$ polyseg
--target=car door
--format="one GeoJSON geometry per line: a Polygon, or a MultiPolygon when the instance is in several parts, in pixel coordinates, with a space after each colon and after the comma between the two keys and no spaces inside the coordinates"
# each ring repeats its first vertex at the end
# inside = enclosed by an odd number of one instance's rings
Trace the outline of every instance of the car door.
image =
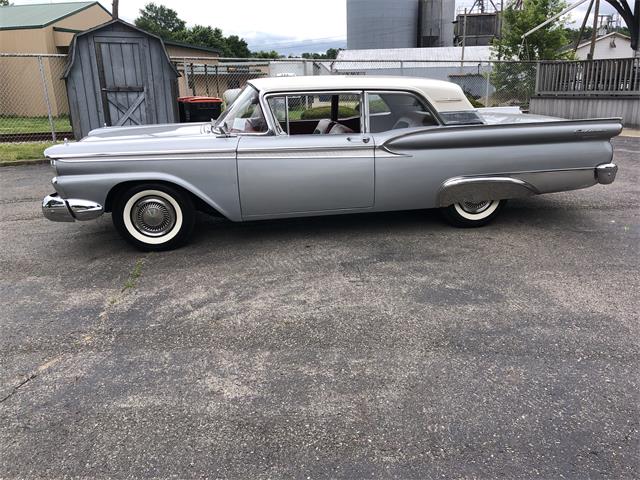
{"type": "MultiPolygon", "coordinates": [[[[333,128],[331,133],[304,133],[321,121],[298,120],[297,124],[283,128],[274,127],[276,131],[274,135],[245,135],[240,138],[237,157],[239,189],[242,214],[245,219],[318,214],[348,210],[368,209],[374,206],[374,147],[370,137],[359,128],[343,133],[335,133],[342,128],[333,128]],[[301,133],[293,134],[296,129],[301,133]]],[[[297,105],[303,102],[308,103],[311,95],[299,93],[288,96],[287,105],[294,97],[297,105]]],[[[331,94],[316,95],[312,96],[326,102],[331,94]]],[[[355,117],[344,121],[357,123],[365,125],[355,117]]],[[[323,113],[323,106],[309,108],[323,113]]],[[[269,103],[265,101],[263,108],[269,112],[269,103]]],[[[361,111],[359,107],[353,111],[359,116],[361,111]]],[[[356,93],[361,100],[363,95],[356,93]]],[[[350,130],[344,126],[341,130],[350,130]]]]}

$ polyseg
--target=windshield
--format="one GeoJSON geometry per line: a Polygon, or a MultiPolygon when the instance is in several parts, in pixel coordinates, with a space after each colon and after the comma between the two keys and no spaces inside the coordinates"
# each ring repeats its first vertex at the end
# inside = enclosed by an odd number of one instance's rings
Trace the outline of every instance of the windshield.
{"type": "Polygon", "coordinates": [[[214,127],[226,133],[262,133],[267,132],[268,128],[266,121],[259,102],[259,93],[254,87],[247,85],[238,95],[236,99],[224,113],[220,117],[214,127]]]}

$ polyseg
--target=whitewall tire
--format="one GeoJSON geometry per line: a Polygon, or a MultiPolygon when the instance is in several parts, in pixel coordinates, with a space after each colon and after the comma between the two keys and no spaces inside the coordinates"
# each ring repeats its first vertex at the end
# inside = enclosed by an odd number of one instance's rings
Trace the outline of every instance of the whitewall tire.
{"type": "Polygon", "coordinates": [[[189,195],[174,187],[162,184],[138,184],[121,193],[115,200],[112,216],[115,227],[126,240],[142,250],[166,250],[178,247],[186,242],[193,228],[195,217],[193,205],[189,195]]]}
{"type": "Polygon", "coordinates": [[[448,222],[455,226],[462,227],[476,227],[484,225],[492,221],[506,202],[506,200],[487,200],[478,202],[466,201],[456,203],[441,210],[444,216],[448,222]]]}

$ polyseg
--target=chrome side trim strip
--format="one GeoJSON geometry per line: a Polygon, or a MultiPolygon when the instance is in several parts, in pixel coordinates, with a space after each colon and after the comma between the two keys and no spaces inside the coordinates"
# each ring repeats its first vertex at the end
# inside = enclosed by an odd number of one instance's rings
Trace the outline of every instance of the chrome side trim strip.
{"type": "Polygon", "coordinates": [[[328,147],[310,149],[306,148],[270,149],[250,149],[238,151],[238,159],[269,158],[282,158],[286,159],[295,158],[355,158],[366,157],[373,158],[373,152],[371,148],[354,147],[350,148],[341,147],[335,148],[328,147]]]}
{"type": "Polygon", "coordinates": [[[231,150],[208,150],[170,150],[156,151],[124,152],[96,153],[86,153],[60,154],[55,157],[56,160],[64,161],[74,159],[99,159],[120,158],[129,159],[133,158],[147,160],[156,160],[160,157],[181,158],[204,158],[208,159],[213,158],[235,158],[235,149],[231,150]]]}
{"type": "Polygon", "coordinates": [[[174,156],[139,157],[137,155],[133,157],[115,157],[111,158],[103,157],[99,158],[85,157],[60,160],[60,162],[65,163],[99,162],[111,162],[134,161],[168,161],[191,160],[205,161],[218,160],[235,160],[236,156],[222,157],[210,157],[196,156],[192,157],[174,156]]]}

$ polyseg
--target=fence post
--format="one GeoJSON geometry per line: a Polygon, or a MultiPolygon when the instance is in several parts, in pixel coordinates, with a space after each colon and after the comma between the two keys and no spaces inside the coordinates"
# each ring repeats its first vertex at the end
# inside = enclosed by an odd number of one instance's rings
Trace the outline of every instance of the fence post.
{"type": "Polygon", "coordinates": [[[218,64],[216,62],[215,66],[215,70],[216,88],[216,96],[219,97],[220,97],[220,93],[219,76],[218,64]]]}
{"type": "Polygon", "coordinates": [[[204,67],[205,85],[206,95],[208,96],[210,95],[209,91],[208,78],[208,67],[206,63],[204,63],[204,67]]]}
{"type": "Polygon", "coordinates": [[[488,66],[486,74],[485,96],[485,107],[489,107],[489,97],[490,85],[490,81],[491,63],[489,63],[488,66]]]}
{"type": "Polygon", "coordinates": [[[193,96],[196,96],[196,77],[194,73],[194,65],[192,61],[190,64],[191,74],[191,78],[192,92],[193,96]]]}
{"type": "Polygon", "coordinates": [[[535,65],[536,67],[536,72],[535,87],[534,94],[538,94],[542,85],[540,85],[541,75],[541,62],[538,60],[535,65]]]}
{"type": "Polygon", "coordinates": [[[56,142],[56,134],[52,116],[51,106],[50,101],[47,84],[44,71],[44,68],[41,56],[37,56],[38,60],[39,69],[43,86],[44,95],[47,108],[48,118],[53,142],[56,142]]]}
{"type": "Polygon", "coordinates": [[[186,58],[183,58],[183,67],[185,82],[185,91],[188,96],[189,90],[189,78],[187,68],[186,58]]]}

